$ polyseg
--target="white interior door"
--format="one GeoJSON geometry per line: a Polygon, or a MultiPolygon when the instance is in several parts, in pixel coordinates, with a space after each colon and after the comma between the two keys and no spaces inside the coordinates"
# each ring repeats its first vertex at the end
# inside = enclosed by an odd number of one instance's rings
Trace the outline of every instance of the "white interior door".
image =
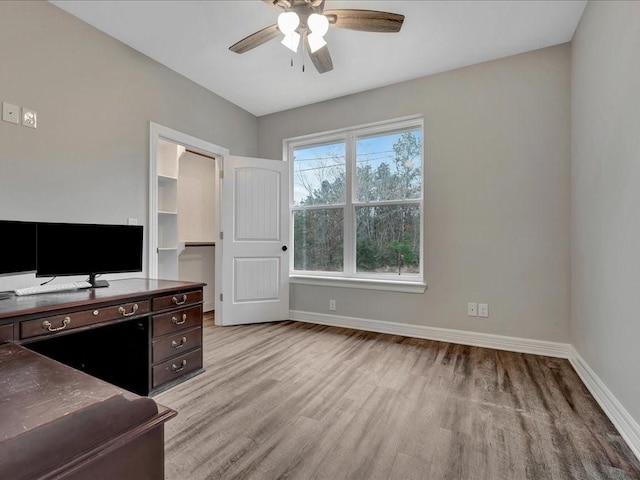
{"type": "Polygon", "coordinates": [[[223,164],[221,228],[223,238],[220,242],[222,259],[221,288],[222,298],[217,298],[216,323],[223,325],[232,325],[286,320],[289,316],[289,260],[288,179],[289,171],[288,164],[282,161],[240,157],[226,157],[223,164]]]}

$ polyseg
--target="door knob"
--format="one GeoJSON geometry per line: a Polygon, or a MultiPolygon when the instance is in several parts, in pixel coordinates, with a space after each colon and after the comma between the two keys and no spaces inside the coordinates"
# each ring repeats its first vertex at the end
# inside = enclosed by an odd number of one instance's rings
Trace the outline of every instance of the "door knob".
{"type": "Polygon", "coordinates": [[[282,251],[287,251],[288,247],[286,246],[282,246],[282,251]]]}

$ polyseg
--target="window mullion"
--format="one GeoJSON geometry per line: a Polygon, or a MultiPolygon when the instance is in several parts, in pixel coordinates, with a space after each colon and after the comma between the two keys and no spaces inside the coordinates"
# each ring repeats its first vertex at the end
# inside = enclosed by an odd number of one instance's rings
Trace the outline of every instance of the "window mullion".
{"type": "Polygon", "coordinates": [[[400,200],[379,201],[363,202],[358,202],[356,201],[352,202],[354,207],[369,207],[392,206],[415,205],[419,205],[422,203],[421,199],[412,199],[400,200]]]}
{"type": "Polygon", "coordinates": [[[346,206],[340,203],[334,204],[324,204],[305,206],[297,206],[291,207],[291,212],[302,211],[325,210],[330,209],[342,209],[346,206]]]}
{"type": "Polygon", "coordinates": [[[344,213],[344,273],[349,276],[353,276],[356,270],[355,265],[355,214],[353,204],[354,199],[355,179],[355,147],[354,134],[350,133],[346,139],[346,193],[346,203],[344,213]]]}

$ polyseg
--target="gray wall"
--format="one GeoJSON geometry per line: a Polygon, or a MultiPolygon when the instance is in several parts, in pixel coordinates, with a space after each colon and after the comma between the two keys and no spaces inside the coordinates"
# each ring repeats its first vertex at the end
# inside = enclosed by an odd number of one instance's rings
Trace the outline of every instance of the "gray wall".
{"type": "MultiPolygon", "coordinates": [[[[155,122],[227,148],[239,155],[255,156],[257,152],[257,120],[254,116],[46,2],[0,1],[0,100],[34,109],[38,112],[38,129],[34,130],[0,121],[0,219],[51,221],[125,223],[127,218],[137,218],[142,224],[147,224],[149,144],[149,121],[155,122]]],[[[0,278],[0,288],[15,288],[15,279],[0,278]]]]}
{"type": "Polygon", "coordinates": [[[579,353],[634,418],[640,423],[640,362],[638,308],[640,293],[640,2],[589,2],[573,40],[572,62],[572,296],[571,341],[579,353]]]}
{"type": "Polygon", "coordinates": [[[352,289],[294,285],[291,289],[291,309],[328,314],[328,299],[337,299],[337,315],[350,316],[564,342],[569,340],[570,288],[570,46],[565,44],[259,118],[258,154],[266,158],[281,158],[284,138],[415,114],[425,115],[425,166],[426,178],[425,221],[427,291],[423,294],[393,293],[352,289]],[[489,319],[466,317],[466,302],[490,303],[489,319]]]}

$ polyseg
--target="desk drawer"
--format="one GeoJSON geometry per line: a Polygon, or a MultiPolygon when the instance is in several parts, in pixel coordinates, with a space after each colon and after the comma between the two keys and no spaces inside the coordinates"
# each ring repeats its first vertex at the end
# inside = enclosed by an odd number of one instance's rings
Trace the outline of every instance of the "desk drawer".
{"type": "Polygon", "coordinates": [[[153,299],[153,310],[156,311],[162,310],[170,308],[174,308],[177,306],[187,305],[199,302],[201,302],[203,298],[203,294],[202,290],[195,290],[193,291],[160,297],[153,299]]]}
{"type": "Polygon", "coordinates": [[[197,349],[161,363],[153,367],[153,388],[156,388],[168,382],[179,378],[184,375],[199,369],[202,367],[202,349],[197,349]]]}
{"type": "Polygon", "coordinates": [[[152,363],[159,362],[197,347],[201,347],[202,341],[202,330],[199,326],[198,328],[183,331],[153,340],[152,349],[152,363]]]}
{"type": "Polygon", "coordinates": [[[9,342],[13,341],[13,324],[7,324],[3,325],[0,325],[0,344],[9,342]]]}
{"type": "Polygon", "coordinates": [[[154,338],[167,334],[190,328],[197,327],[202,325],[202,305],[186,309],[182,309],[164,314],[154,315],[152,321],[153,327],[152,334],[154,338]]]}
{"type": "Polygon", "coordinates": [[[20,327],[20,335],[21,339],[25,339],[45,335],[50,335],[56,332],[69,330],[90,325],[134,316],[138,316],[149,312],[150,303],[147,299],[143,301],[134,302],[69,313],[67,314],[43,318],[21,322],[20,327]]]}

